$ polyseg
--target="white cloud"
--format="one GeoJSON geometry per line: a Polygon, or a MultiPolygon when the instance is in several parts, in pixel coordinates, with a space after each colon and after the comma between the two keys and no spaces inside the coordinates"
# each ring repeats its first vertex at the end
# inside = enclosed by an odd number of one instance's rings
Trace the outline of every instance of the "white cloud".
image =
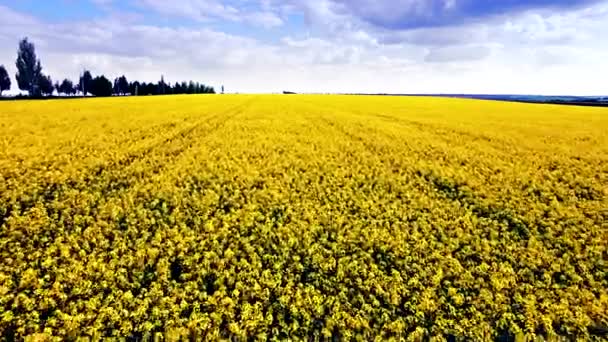
{"type": "Polygon", "coordinates": [[[177,1],[155,0],[139,0],[140,6],[153,10],[165,16],[175,16],[184,18],[188,18],[203,22],[218,19],[226,20],[236,22],[242,22],[267,28],[281,26],[284,21],[272,11],[257,10],[249,11],[242,11],[236,6],[225,4],[218,0],[183,0],[177,1]]]}
{"type": "Polygon", "coordinates": [[[490,55],[491,51],[489,47],[481,45],[463,45],[461,46],[450,46],[430,49],[428,53],[425,57],[425,61],[430,62],[439,62],[462,61],[473,61],[480,60],[490,55]]]}
{"type": "MultiPolygon", "coordinates": [[[[202,20],[199,27],[162,26],[142,23],[136,19],[128,20],[108,18],[101,20],[53,23],[0,6],[0,45],[7,47],[0,51],[0,64],[5,64],[13,76],[18,40],[27,35],[35,42],[45,70],[55,79],[66,77],[75,79],[84,68],[113,78],[125,73],[130,80],[157,81],[161,74],[172,82],[192,79],[218,86],[225,84],[228,91],[251,92],[273,92],[285,90],[316,92],[474,93],[597,94],[608,93],[608,69],[604,66],[608,57],[608,46],[598,44],[608,30],[608,5],[602,4],[566,12],[524,11],[515,15],[496,17],[463,25],[412,29],[391,29],[376,27],[359,19],[331,0],[274,1],[264,0],[241,17],[234,13],[245,13],[242,6],[221,5],[206,7],[204,12],[192,10],[202,20]],[[251,21],[263,26],[277,25],[294,14],[305,15],[308,34],[294,32],[269,40],[230,34],[206,27],[205,20],[251,21]]],[[[157,2],[164,10],[179,16],[187,2],[181,2],[175,7],[168,2],[157,2]]],[[[201,5],[201,1],[190,1],[190,6],[201,5]]],[[[240,0],[250,5],[252,1],[240,0]]]]}
{"type": "Polygon", "coordinates": [[[521,0],[499,1],[475,0],[342,0],[284,0],[301,7],[319,6],[320,4],[336,13],[351,17],[357,21],[381,28],[394,30],[444,26],[449,25],[460,25],[473,21],[484,21],[495,17],[516,15],[524,10],[547,11],[562,11],[576,9],[601,2],[601,0],[521,0]]]}

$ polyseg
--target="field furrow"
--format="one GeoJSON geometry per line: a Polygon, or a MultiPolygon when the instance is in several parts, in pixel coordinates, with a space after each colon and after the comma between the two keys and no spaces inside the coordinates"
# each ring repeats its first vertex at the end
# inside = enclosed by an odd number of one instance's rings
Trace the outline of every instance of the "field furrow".
{"type": "Polygon", "coordinates": [[[288,340],[457,339],[484,340],[526,338],[605,339],[608,325],[608,139],[608,112],[601,108],[559,107],[438,98],[347,96],[220,95],[216,96],[170,96],[34,102],[0,102],[0,263],[0,336],[20,338],[42,333],[66,339],[116,337],[143,339],[158,336],[213,340],[288,340]]]}

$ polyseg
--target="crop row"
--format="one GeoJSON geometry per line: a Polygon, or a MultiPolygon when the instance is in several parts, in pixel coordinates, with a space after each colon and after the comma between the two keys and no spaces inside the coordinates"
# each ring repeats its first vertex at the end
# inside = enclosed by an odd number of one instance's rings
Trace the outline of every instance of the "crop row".
{"type": "Polygon", "coordinates": [[[608,127],[607,117],[601,109],[541,106],[441,99],[299,96],[222,96],[201,98],[191,97],[85,100],[67,104],[50,101],[43,117],[34,102],[24,107],[3,103],[0,176],[0,335],[19,337],[33,336],[55,338],[108,337],[278,340],[293,339],[386,340],[464,339],[481,340],[524,337],[602,339],[608,331],[608,199],[608,142],[601,132],[608,127]]]}

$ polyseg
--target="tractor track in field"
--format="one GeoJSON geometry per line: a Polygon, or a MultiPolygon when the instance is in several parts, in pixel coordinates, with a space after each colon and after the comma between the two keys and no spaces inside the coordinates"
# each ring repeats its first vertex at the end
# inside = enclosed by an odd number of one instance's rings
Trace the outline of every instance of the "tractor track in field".
{"type": "MultiPolygon", "coordinates": [[[[505,224],[511,237],[523,246],[527,244],[528,239],[532,236],[538,235],[536,224],[533,219],[527,218],[514,208],[500,204],[486,203],[475,189],[470,189],[467,183],[460,183],[456,180],[441,175],[432,170],[414,169],[404,166],[410,176],[420,180],[413,183],[421,190],[425,191],[427,187],[433,190],[439,198],[456,204],[478,219],[490,220],[496,224],[505,224]]],[[[392,154],[390,147],[380,147],[373,142],[369,141],[370,137],[365,135],[359,135],[341,126],[339,122],[332,121],[319,114],[318,119],[333,129],[349,139],[360,144],[369,151],[373,153],[392,154]]],[[[599,194],[590,200],[603,200],[599,194]]],[[[387,136],[384,131],[378,130],[379,134],[387,136]]],[[[393,168],[397,167],[402,168],[396,164],[393,168]]],[[[362,129],[366,128],[361,124],[362,129]]]]}
{"type": "MultiPolygon", "coordinates": [[[[502,155],[500,158],[506,162],[512,163],[515,161],[525,160],[525,156],[531,154],[542,154],[551,159],[554,153],[539,151],[529,146],[517,146],[500,139],[493,139],[481,134],[476,134],[471,132],[447,128],[440,125],[399,118],[385,114],[373,113],[368,113],[358,110],[350,110],[349,113],[354,113],[362,117],[367,117],[371,116],[396,124],[408,127],[414,127],[423,132],[429,133],[436,139],[450,145],[459,144],[458,142],[446,135],[453,134],[471,141],[480,141],[502,155]]],[[[605,196],[599,188],[584,184],[581,190],[580,185],[567,180],[557,181],[577,193],[577,199],[585,201],[600,201],[605,200],[605,196]]],[[[597,161],[588,158],[578,157],[571,157],[567,163],[551,161],[558,164],[553,166],[553,171],[568,170],[574,165],[577,167],[593,168],[602,173],[605,168],[603,166],[597,167],[597,161]]],[[[434,153],[438,153],[450,159],[452,156],[446,153],[443,149],[432,146],[434,153]]],[[[388,134],[380,130],[376,130],[378,133],[388,137],[388,134]]],[[[364,136],[356,136],[354,140],[361,140],[365,138],[364,136]]],[[[345,110],[337,106],[331,106],[339,110],[345,110]]]]}
{"type": "MultiPolygon", "coordinates": [[[[393,124],[397,124],[402,126],[415,128],[421,131],[432,135],[440,140],[450,144],[459,143],[446,136],[446,133],[462,137],[472,142],[480,141],[499,152],[513,154],[513,144],[495,137],[489,137],[482,134],[478,134],[462,130],[450,129],[439,125],[401,118],[390,115],[374,112],[367,112],[355,109],[348,109],[348,114],[355,114],[361,117],[373,117],[393,124]]],[[[516,148],[522,150],[521,154],[532,151],[539,152],[528,147],[517,145],[516,148]]],[[[333,105],[332,108],[342,111],[346,111],[342,106],[333,105]]]]}
{"type": "MultiPolygon", "coordinates": [[[[443,177],[429,170],[409,169],[408,173],[413,177],[415,177],[421,181],[415,183],[423,192],[426,188],[423,184],[430,185],[430,188],[434,189],[439,196],[445,200],[457,202],[473,215],[479,218],[488,219],[498,223],[502,222],[506,222],[511,232],[518,238],[525,241],[529,238],[532,224],[509,208],[504,208],[496,206],[490,206],[482,204],[481,198],[473,191],[463,190],[468,184],[460,184],[454,180],[443,177]]],[[[343,127],[338,123],[321,116],[318,118],[327,125],[351,140],[361,144],[364,148],[373,153],[389,154],[393,152],[387,147],[383,147],[366,140],[368,137],[351,132],[343,127]]],[[[363,130],[366,127],[361,126],[363,130]]]]}
{"type": "MultiPolygon", "coordinates": [[[[200,133],[207,134],[219,129],[228,121],[240,113],[242,109],[247,107],[253,100],[250,100],[245,103],[240,104],[229,109],[213,115],[198,122],[190,127],[181,130],[171,136],[135,152],[130,153],[108,165],[108,168],[124,168],[130,166],[139,159],[140,160],[146,158],[160,148],[164,148],[171,144],[188,139],[195,132],[200,129],[206,123],[211,122],[219,118],[218,122],[210,125],[211,127],[202,130],[200,133]]],[[[94,175],[99,171],[93,171],[94,175]]]]}
{"type": "MultiPolygon", "coordinates": [[[[53,183],[43,186],[43,192],[36,195],[43,202],[48,211],[56,211],[50,203],[59,199],[69,190],[100,193],[100,198],[108,199],[118,192],[130,187],[142,178],[157,174],[170,165],[172,161],[193,145],[184,143],[192,137],[195,132],[199,134],[208,134],[222,128],[230,120],[239,114],[256,99],[251,99],[202,120],[187,128],[183,129],[168,137],[134,152],[130,153],[106,165],[97,165],[83,172],[87,174],[79,179],[71,179],[63,183],[53,183]],[[138,162],[150,158],[157,160],[164,160],[148,169],[134,177],[135,173],[126,171],[138,162]],[[169,148],[177,144],[177,148],[173,150],[169,148]],[[204,127],[206,123],[210,123],[209,127],[204,127]]],[[[0,228],[3,228],[9,217],[14,215],[21,216],[26,215],[35,206],[37,201],[33,199],[36,194],[28,194],[23,197],[31,199],[19,202],[17,206],[3,206],[7,203],[0,204],[0,228]]]]}

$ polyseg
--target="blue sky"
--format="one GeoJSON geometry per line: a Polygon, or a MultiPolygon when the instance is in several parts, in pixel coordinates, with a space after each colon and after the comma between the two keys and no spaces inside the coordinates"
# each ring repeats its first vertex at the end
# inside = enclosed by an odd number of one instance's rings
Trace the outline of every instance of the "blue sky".
{"type": "Polygon", "coordinates": [[[0,0],[0,61],[14,74],[15,50],[19,39],[27,35],[36,45],[45,70],[55,79],[76,78],[84,68],[113,77],[125,74],[128,78],[155,81],[162,75],[172,81],[194,79],[237,92],[278,92],[286,89],[305,92],[515,93],[601,95],[608,93],[608,47],[604,36],[608,29],[608,1],[582,0],[311,0],[48,0],[0,0]]]}

